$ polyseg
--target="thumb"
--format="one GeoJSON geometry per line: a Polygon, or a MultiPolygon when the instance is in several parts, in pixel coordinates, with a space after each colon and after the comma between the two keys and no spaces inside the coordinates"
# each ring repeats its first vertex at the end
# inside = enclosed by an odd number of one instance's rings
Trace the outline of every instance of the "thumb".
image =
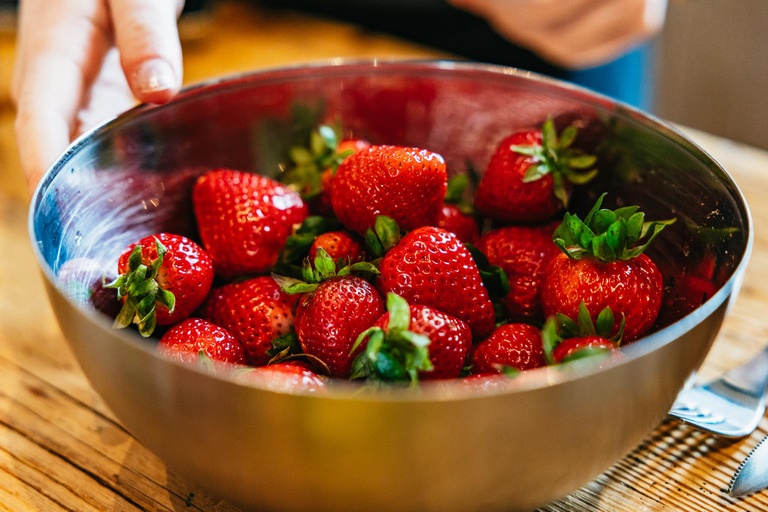
{"type": "Polygon", "coordinates": [[[182,2],[178,0],[110,0],[110,4],[116,42],[121,58],[121,64],[132,91],[139,100],[151,103],[166,103],[180,90],[182,78],[182,64],[181,51],[176,20],[182,2]]]}

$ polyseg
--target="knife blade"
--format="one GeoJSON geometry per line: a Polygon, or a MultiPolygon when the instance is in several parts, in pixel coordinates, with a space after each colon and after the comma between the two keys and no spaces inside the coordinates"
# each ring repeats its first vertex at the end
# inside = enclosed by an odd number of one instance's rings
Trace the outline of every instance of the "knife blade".
{"type": "Polygon", "coordinates": [[[728,492],[731,497],[738,497],[753,493],[764,489],[768,487],[768,441],[768,436],[765,436],[752,450],[740,465],[731,480],[728,488],[728,492]]]}

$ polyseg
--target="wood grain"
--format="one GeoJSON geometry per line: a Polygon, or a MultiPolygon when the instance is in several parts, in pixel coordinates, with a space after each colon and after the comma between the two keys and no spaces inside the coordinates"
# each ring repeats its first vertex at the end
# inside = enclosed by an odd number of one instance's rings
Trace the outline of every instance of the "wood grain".
{"type": "MultiPolygon", "coordinates": [[[[91,511],[179,510],[233,512],[238,509],[167,471],[164,465],[122,427],[91,388],[77,366],[59,330],[47,301],[26,233],[27,196],[14,147],[12,110],[7,92],[14,52],[13,39],[0,33],[0,283],[0,510],[91,511]]],[[[591,483],[542,511],[745,511],[768,510],[768,492],[741,499],[730,499],[723,491],[740,461],[768,430],[768,420],[764,419],[756,433],[738,442],[716,439],[668,419],[639,447],[591,483]]],[[[250,11],[240,6],[224,5],[211,21],[189,20],[182,28],[187,76],[190,81],[256,68],[341,56],[438,56],[435,52],[340,24],[293,15],[250,11]]],[[[763,347],[768,326],[768,292],[761,286],[768,276],[768,230],[768,192],[768,153],[697,132],[690,133],[734,175],[752,206],[756,232],[755,249],[741,293],[700,375],[707,378],[738,364],[763,347]]]]}

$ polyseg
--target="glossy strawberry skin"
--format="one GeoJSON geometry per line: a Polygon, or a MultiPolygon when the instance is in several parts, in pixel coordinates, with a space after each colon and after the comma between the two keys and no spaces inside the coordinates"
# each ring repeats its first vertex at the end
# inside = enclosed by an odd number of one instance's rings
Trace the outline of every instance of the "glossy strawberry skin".
{"type": "Polygon", "coordinates": [[[334,261],[338,261],[341,258],[347,260],[351,263],[355,263],[363,260],[364,252],[362,246],[348,233],[341,230],[336,232],[330,232],[319,235],[312,244],[309,254],[310,261],[314,261],[317,255],[318,248],[323,248],[334,261]]]}
{"type": "Polygon", "coordinates": [[[503,140],[492,157],[480,183],[474,199],[475,208],[483,215],[502,222],[543,220],[554,216],[563,206],[554,194],[554,182],[551,175],[545,175],[540,179],[524,184],[523,179],[530,166],[535,162],[533,158],[512,151],[509,146],[518,145],[542,145],[541,131],[524,131],[515,133],[503,140]]]}
{"type": "Polygon", "coordinates": [[[552,358],[554,363],[559,363],[578,351],[586,349],[605,349],[613,352],[617,350],[612,342],[599,336],[587,336],[578,338],[570,338],[565,340],[559,344],[555,348],[552,353],[552,358]]]}
{"type": "Polygon", "coordinates": [[[291,234],[293,225],[302,222],[308,214],[307,208],[299,195],[273,180],[255,174],[223,169],[218,169],[210,172],[198,179],[193,192],[194,209],[201,238],[213,261],[216,273],[229,280],[239,275],[264,273],[275,264],[287,237],[291,234]]]}
{"type": "Polygon", "coordinates": [[[352,276],[332,278],[320,284],[314,292],[301,297],[296,311],[295,330],[304,352],[316,356],[328,365],[332,376],[345,378],[350,376],[351,360],[363,349],[361,345],[352,356],[350,351],[359,334],[374,324],[385,311],[383,300],[374,288],[365,280],[352,276]]]}
{"type": "Polygon", "coordinates": [[[299,297],[284,294],[272,277],[264,276],[237,283],[224,285],[211,291],[209,298],[203,305],[200,312],[203,318],[229,331],[245,348],[248,364],[256,366],[265,365],[270,359],[266,353],[273,339],[288,332],[294,321],[293,309],[299,297]]]}
{"type": "MultiPolygon", "coordinates": [[[[335,176],[335,171],[329,168],[324,171],[321,176],[321,184],[322,190],[321,194],[309,201],[309,208],[313,215],[329,216],[333,215],[333,209],[331,203],[331,189],[333,180],[335,176]]],[[[357,139],[350,139],[339,142],[336,152],[343,153],[351,150],[353,155],[368,148],[372,145],[365,140],[357,139]]]]}
{"type": "Polygon", "coordinates": [[[440,155],[424,150],[391,146],[373,146],[347,158],[340,166],[333,181],[331,198],[334,212],[345,227],[361,235],[374,226],[376,215],[385,215],[394,219],[403,230],[412,230],[422,226],[437,224],[447,184],[446,164],[440,155]]]}
{"type": "Polygon", "coordinates": [[[409,304],[430,306],[465,322],[470,328],[475,339],[482,339],[493,330],[495,318],[493,306],[471,254],[453,234],[436,227],[422,227],[404,236],[402,240],[383,257],[380,266],[381,275],[377,284],[383,296],[390,292],[403,297],[409,304]]]}
{"type": "Polygon", "coordinates": [[[676,278],[672,287],[665,296],[661,310],[656,323],[657,328],[665,327],[691,313],[716,293],[717,289],[711,280],[695,275],[685,275],[676,278]]]}
{"type": "Polygon", "coordinates": [[[587,257],[577,260],[570,260],[566,254],[560,254],[553,259],[547,269],[543,285],[541,298],[543,311],[547,317],[560,312],[577,321],[579,304],[584,300],[594,322],[605,307],[611,307],[615,320],[611,336],[617,333],[623,313],[626,320],[623,343],[634,341],[646,333],[653,326],[661,306],[663,291],[663,282],[661,274],[654,263],[644,254],[626,261],[620,260],[608,263],[602,263],[587,257]]]}
{"type": "Polygon", "coordinates": [[[300,361],[288,361],[257,367],[237,375],[237,379],[242,382],[259,384],[273,391],[282,393],[298,391],[309,392],[323,392],[326,386],[326,380],[313,371],[307,363],[300,361]]]}
{"type": "MultiPolygon", "coordinates": [[[[433,365],[433,370],[428,372],[424,371],[419,371],[419,379],[425,380],[434,379],[455,378],[459,376],[467,358],[468,351],[472,345],[472,338],[470,329],[464,322],[427,306],[411,305],[410,310],[411,314],[409,330],[413,332],[427,336],[430,340],[429,348],[429,358],[433,365]]],[[[374,324],[386,331],[389,323],[389,313],[387,312],[374,324]]]]}
{"type": "Polygon", "coordinates": [[[437,226],[456,235],[459,240],[464,243],[476,244],[479,237],[479,229],[478,224],[474,217],[463,213],[454,205],[445,203],[442,207],[437,226]]]}
{"type": "Polygon", "coordinates": [[[505,324],[495,329],[487,339],[476,345],[472,353],[472,373],[501,373],[501,367],[506,366],[522,371],[540,367],[546,364],[543,350],[541,334],[537,328],[527,324],[505,324]]]}
{"type": "Polygon", "coordinates": [[[555,228],[553,225],[540,227],[507,227],[492,231],[483,236],[477,246],[488,258],[489,262],[502,268],[510,284],[510,293],[501,299],[511,319],[520,321],[536,319],[541,316],[541,288],[547,267],[551,260],[561,252],[552,241],[552,234],[555,228]]]}
{"type": "Polygon", "coordinates": [[[118,260],[118,272],[123,275],[129,271],[129,257],[136,244],[141,246],[143,264],[149,266],[157,257],[156,236],[167,250],[160,267],[156,279],[160,287],[174,294],[175,306],[173,313],[169,313],[167,307],[161,304],[156,304],[156,321],[158,325],[172,325],[182,321],[195,311],[205,299],[209,292],[213,281],[213,270],[211,258],[199,245],[182,236],[164,233],[146,237],[128,247],[118,260]]]}
{"type": "Polygon", "coordinates": [[[197,363],[199,350],[203,350],[212,361],[241,365],[246,365],[245,353],[241,344],[226,330],[202,319],[196,318],[190,318],[174,326],[163,335],[158,345],[158,350],[165,356],[173,360],[190,364],[197,363]]]}

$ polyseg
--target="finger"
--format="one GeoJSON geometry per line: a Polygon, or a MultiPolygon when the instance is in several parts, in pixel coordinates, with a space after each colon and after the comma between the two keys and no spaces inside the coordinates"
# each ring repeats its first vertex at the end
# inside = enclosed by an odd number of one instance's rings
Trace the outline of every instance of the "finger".
{"type": "Polygon", "coordinates": [[[176,22],[177,11],[182,2],[175,0],[110,0],[110,4],[117,45],[120,51],[122,66],[131,88],[136,96],[143,101],[153,103],[164,103],[170,100],[180,89],[182,78],[182,67],[181,50],[176,22]]]}
{"type": "Polygon", "coordinates": [[[85,91],[97,74],[109,43],[106,11],[99,1],[65,0],[50,3],[45,0],[27,0],[21,4],[19,27],[19,47],[14,80],[14,96],[17,106],[16,131],[21,160],[29,186],[32,190],[45,170],[66,147],[74,130],[77,112],[85,91]]]}
{"type": "Polygon", "coordinates": [[[106,56],[101,70],[92,87],[78,114],[77,124],[74,136],[78,136],[96,125],[121,113],[135,105],[136,101],[128,84],[120,64],[120,58],[118,50],[114,47],[106,56]]]}

